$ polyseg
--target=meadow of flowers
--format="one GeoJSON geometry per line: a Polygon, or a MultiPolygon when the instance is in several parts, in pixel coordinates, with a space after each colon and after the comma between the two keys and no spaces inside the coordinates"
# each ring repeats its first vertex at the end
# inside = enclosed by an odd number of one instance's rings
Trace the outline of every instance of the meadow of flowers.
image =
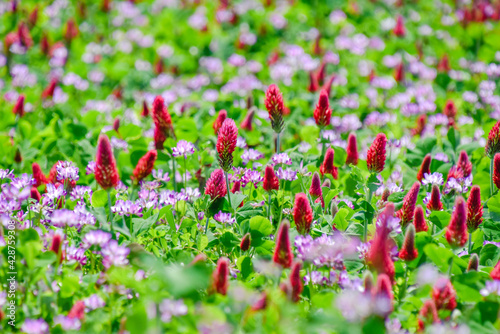
{"type": "Polygon", "coordinates": [[[67,333],[498,333],[500,329],[500,120],[500,1],[494,0],[346,0],[144,0],[5,0],[0,3],[0,173],[0,333],[67,333]]]}

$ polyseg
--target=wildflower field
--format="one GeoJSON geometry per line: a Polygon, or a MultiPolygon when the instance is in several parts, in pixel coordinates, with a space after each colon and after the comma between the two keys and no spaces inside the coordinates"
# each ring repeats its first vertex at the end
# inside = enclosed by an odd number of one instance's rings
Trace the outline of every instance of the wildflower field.
{"type": "Polygon", "coordinates": [[[500,0],[143,0],[3,0],[0,4],[0,268],[0,333],[131,333],[500,333],[500,86],[500,0]]]}

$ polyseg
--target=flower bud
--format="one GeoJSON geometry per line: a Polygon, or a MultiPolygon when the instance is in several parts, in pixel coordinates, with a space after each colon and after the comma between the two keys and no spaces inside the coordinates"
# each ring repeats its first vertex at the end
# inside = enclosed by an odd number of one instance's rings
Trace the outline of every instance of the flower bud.
{"type": "Polygon", "coordinates": [[[379,133],[376,137],[374,141],[368,150],[367,155],[367,164],[368,170],[372,173],[379,173],[383,171],[385,163],[386,157],[386,148],[387,138],[384,133],[379,133]]]}
{"type": "Polygon", "coordinates": [[[293,215],[295,224],[297,229],[300,234],[308,234],[310,231],[313,215],[311,207],[309,201],[307,197],[304,193],[297,193],[295,196],[295,201],[293,211],[293,215]]]}
{"type": "Polygon", "coordinates": [[[289,225],[288,221],[284,220],[279,228],[275,239],[276,241],[276,245],[273,257],[273,261],[278,264],[286,268],[290,268],[293,260],[293,254],[291,248],[289,237],[289,225]]]}

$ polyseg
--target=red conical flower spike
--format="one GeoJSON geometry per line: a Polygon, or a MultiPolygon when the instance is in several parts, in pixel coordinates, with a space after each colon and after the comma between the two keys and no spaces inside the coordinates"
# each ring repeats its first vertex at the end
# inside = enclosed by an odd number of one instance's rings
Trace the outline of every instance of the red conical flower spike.
{"type": "Polygon", "coordinates": [[[300,271],[302,267],[301,263],[297,262],[293,264],[290,275],[290,284],[292,289],[291,294],[291,298],[293,302],[298,302],[300,298],[300,294],[302,293],[303,289],[303,284],[302,280],[300,276],[300,271]]]}
{"type": "Polygon", "coordinates": [[[80,320],[83,320],[84,317],[86,312],[85,313],[86,306],[84,301],[77,301],[72,307],[68,314],[68,318],[72,319],[76,318],[80,320]]]}
{"type": "Polygon", "coordinates": [[[157,158],[157,150],[153,150],[148,152],[142,157],[141,157],[136,166],[133,172],[133,177],[132,177],[135,182],[138,182],[150,175],[154,167],[155,162],[157,158]]]}
{"type": "Polygon", "coordinates": [[[46,99],[50,97],[53,97],[54,93],[57,83],[57,79],[53,78],[49,84],[46,88],[42,93],[42,99],[46,99]]]}
{"type": "Polygon", "coordinates": [[[435,305],[438,310],[446,309],[451,311],[455,309],[457,305],[456,300],[456,293],[451,282],[450,282],[448,278],[442,277],[436,282],[432,292],[432,297],[434,301],[435,305]]]}
{"type": "Polygon", "coordinates": [[[226,172],[228,172],[232,166],[233,160],[232,154],[236,147],[237,138],[238,134],[238,130],[235,123],[232,119],[226,119],[219,130],[218,134],[218,138],[216,147],[218,153],[219,163],[222,169],[226,172]]]}
{"type": "Polygon", "coordinates": [[[155,124],[154,137],[155,145],[156,149],[163,149],[163,144],[167,137],[171,137],[175,138],[171,117],[166,106],[165,106],[163,98],[161,96],[157,96],[153,102],[152,115],[153,120],[155,124]]]}
{"type": "Polygon", "coordinates": [[[386,148],[387,138],[384,133],[379,133],[376,137],[374,141],[368,150],[367,155],[367,162],[368,170],[372,173],[379,173],[383,171],[385,163],[386,157],[386,148]]]}
{"type": "Polygon", "coordinates": [[[223,171],[220,169],[215,169],[207,181],[205,189],[205,194],[210,195],[212,201],[213,200],[227,196],[227,189],[223,171]]]}
{"type": "Polygon", "coordinates": [[[317,125],[321,128],[322,128],[330,124],[331,114],[332,116],[332,111],[329,107],[329,100],[327,92],[323,89],[320,94],[319,100],[314,111],[314,118],[316,122],[317,125]]]}
{"type": "Polygon", "coordinates": [[[116,187],[119,181],[119,177],[115,159],[111,145],[109,140],[107,136],[102,133],[99,138],[96,157],[95,164],[95,178],[97,183],[105,190],[116,187]]]}
{"type": "Polygon", "coordinates": [[[293,254],[291,248],[289,237],[289,224],[287,221],[283,221],[277,233],[275,238],[276,242],[276,245],[273,257],[273,261],[278,264],[279,264],[285,268],[290,268],[293,260],[293,254]]]}
{"type": "Polygon", "coordinates": [[[253,122],[254,113],[255,113],[253,109],[251,109],[251,111],[250,109],[242,122],[241,121],[240,128],[245,130],[248,131],[252,131],[253,129],[252,120],[253,122]]]}
{"type": "Polygon", "coordinates": [[[400,14],[397,18],[396,24],[393,30],[394,35],[398,37],[404,37],[406,34],[406,30],[404,24],[403,18],[400,14]]]}
{"type": "Polygon", "coordinates": [[[375,297],[377,300],[377,305],[381,304],[385,306],[377,311],[382,311],[382,315],[386,317],[392,312],[393,308],[393,292],[391,280],[389,276],[383,273],[380,273],[377,278],[377,285],[375,293],[375,297]]]}
{"type": "Polygon", "coordinates": [[[334,166],[334,151],[332,148],[328,148],[325,154],[325,157],[323,162],[321,166],[320,167],[320,172],[322,176],[326,174],[331,174],[334,179],[338,179],[338,171],[337,167],[334,166]]]}
{"type": "Polygon", "coordinates": [[[70,18],[67,22],[64,36],[66,41],[69,42],[74,39],[78,35],[79,31],[78,27],[73,18],[70,18]]]}
{"type": "Polygon", "coordinates": [[[322,196],[322,194],[321,181],[318,173],[316,171],[313,175],[310,188],[309,191],[310,196],[311,194],[312,199],[315,199],[322,196]]]}
{"type": "Polygon", "coordinates": [[[241,241],[240,245],[240,249],[243,251],[247,251],[250,247],[251,243],[251,237],[250,233],[246,233],[241,241]]]}
{"type": "Polygon", "coordinates": [[[146,101],[144,100],[143,102],[143,106],[141,114],[142,117],[148,117],[149,115],[149,109],[146,101]]]}
{"type": "Polygon", "coordinates": [[[252,305],[251,310],[253,311],[257,311],[265,309],[267,306],[267,301],[268,297],[266,292],[262,292],[261,297],[252,305]]]}
{"type": "Polygon", "coordinates": [[[319,89],[319,85],[317,81],[317,78],[313,71],[312,71],[310,72],[309,73],[309,78],[310,82],[308,87],[308,91],[312,93],[316,92],[319,89]]]}
{"type": "Polygon", "coordinates": [[[428,227],[425,218],[424,210],[423,210],[422,206],[418,205],[415,210],[414,219],[413,223],[414,223],[415,228],[416,232],[424,232],[428,231],[428,227]]]}
{"type": "Polygon", "coordinates": [[[40,201],[42,198],[40,193],[36,187],[33,187],[31,188],[30,197],[33,199],[37,202],[41,202],[40,201]]]}
{"type": "Polygon", "coordinates": [[[19,115],[19,117],[23,117],[25,113],[24,107],[24,103],[25,99],[24,95],[19,95],[19,96],[15,105],[14,104],[13,112],[15,115],[19,115]]]}
{"type": "Polygon", "coordinates": [[[456,106],[452,100],[448,100],[443,110],[443,114],[450,119],[455,120],[457,112],[456,106]]]}
{"type": "Polygon", "coordinates": [[[427,121],[427,116],[424,114],[423,114],[419,116],[416,121],[416,127],[411,130],[412,135],[415,136],[422,136],[423,131],[424,132],[427,121]]]}
{"type": "Polygon", "coordinates": [[[359,157],[358,153],[357,144],[357,139],[355,133],[350,133],[347,142],[347,148],[346,150],[347,154],[346,161],[346,165],[352,164],[353,165],[357,165],[359,157]]]}
{"type": "Polygon", "coordinates": [[[54,234],[51,245],[49,250],[53,252],[57,255],[58,261],[60,264],[62,260],[62,242],[63,244],[62,238],[60,234],[54,234]]]}
{"type": "Polygon", "coordinates": [[[263,184],[263,187],[265,191],[278,190],[279,188],[279,180],[275,174],[274,170],[272,166],[267,165],[265,169],[263,184]]]}
{"type": "Polygon", "coordinates": [[[418,329],[419,331],[423,331],[425,329],[425,325],[428,324],[439,323],[439,319],[438,312],[436,308],[436,306],[433,300],[426,300],[423,305],[421,309],[420,308],[418,323],[418,329]]]}
{"type": "Polygon", "coordinates": [[[432,159],[430,154],[427,154],[424,158],[422,162],[421,166],[417,174],[417,178],[421,183],[424,177],[424,174],[430,174],[430,167],[431,161],[432,159]]]}
{"type": "Polygon", "coordinates": [[[401,209],[397,212],[397,216],[401,219],[401,225],[404,226],[409,223],[413,221],[416,202],[417,200],[420,188],[420,183],[416,181],[403,200],[403,205],[401,209]]]}
{"type": "Polygon", "coordinates": [[[479,226],[482,222],[483,208],[481,201],[480,192],[480,187],[476,185],[471,188],[471,190],[467,203],[467,224],[468,232],[471,233],[475,231],[479,226]]]}
{"type": "Polygon", "coordinates": [[[431,192],[431,196],[429,201],[426,206],[428,210],[435,211],[439,211],[443,210],[443,205],[441,202],[440,198],[441,196],[439,188],[437,185],[433,185],[431,192]]]}
{"type": "Polygon", "coordinates": [[[500,152],[500,121],[498,121],[493,127],[490,131],[485,148],[486,154],[488,157],[493,158],[496,153],[500,152]]]}
{"type": "Polygon", "coordinates": [[[499,260],[494,268],[490,273],[490,277],[494,280],[500,280],[500,260],[499,260]]]}
{"type": "Polygon", "coordinates": [[[267,110],[268,110],[273,130],[277,133],[281,133],[283,129],[284,125],[283,115],[285,107],[284,106],[283,97],[277,86],[273,84],[268,87],[266,92],[265,105],[267,110]]]}
{"type": "Polygon", "coordinates": [[[33,177],[34,178],[36,182],[35,187],[39,187],[41,185],[49,183],[46,177],[43,173],[38,163],[34,162],[32,165],[32,169],[33,177]]]}
{"type": "Polygon", "coordinates": [[[304,193],[297,193],[295,197],[295,201],[293,211],[293,215],[295,224],[297,229],[300,234],[308,234],[310,230],[313,217],[312,210],[309,201],[307,197],[304,193]]]}
{"type": "Polygon", "coordinates": [[[452,215],[449,225],[447,226],[445,236],[449,244],[453,247],[460,247],[464,246],[468,239],[466,221],[467,217],[465,200],[461,197],[457,197],[455,204],[455,208],[452,215]]]}
{"type": "Polygon", "coordinates": [[[217,135],[219,131],[219,130],[222,126],[222,125],[227,118],[227,111],[223,109],[224,110],[220,110],[216,119],[213,124],[213,127],[215,135],[217,135]]]}
{"type": "Polygon", "coordinates": [[[472,171],[472,164],[469,160],[467,153],[465,151],[461,151],[459,157],[457,164],[457,166],[462,172],[464,177],[467,177],[471,175],[472,171]]]}
{"type": "Polygon", "coordinates": [[[231,193],[233,193],[233,194],[237,192],[240,192],[241,190],[241,182],[238,180],[236,180],[233,185],[232,190],[231,188],[231,193]]]}
{"type": "Polygon", "coordinates": [[[401,61],[395,68],[394,73],[394,78],[397,83],[401,82],[405,80],[405,72],[404,65],[401,61]]]}
{"type": "Polygon", "coordinates": [[[479,258],[477,254],[473,253],[474,254],[471,254],[467,269],[467,272],[474,271],[478,271],[479,263],[479,258]]]}
{"type": "Polygon", "coordinates": [[[494,155],[493,170],[493,176],[492,174],[493,183],[494,183],[496,187],[500,189],[500,154],[498,153],[494,155]]]}
{"type": "Polygon", "coordinates": [[[451,70],[449,62],[448,55],[446,54],[444,55],[443,55],[439,62],[437,66],[437,70],[440,72],[447,72],[451,70]]]}
{"type": "Polygon", "coordinates": [[[213,290],[220,294],[226,295],[228,290],[229,282],[229,259],[223,257],[218,260],[216,269],[213,273],[212,277],[213,283],[213,290]]]}
{"type": "Polygon", "coordinates": [[[403,245],[400,251],[399,252],[399,258],[403,260],[408,262],[412,261],[418,257],[418,252],[416,248],[415,247],[415,229],[414,225],[410,224],[407,228],[403,245]]]}
{"type": "Polygon", "coordinates": [[[377,228],[369,251],[367,255],[367,261],[371,268],[375,269],[379,273],[386,273],[392,281],[394,281],[395,269],[393,261],[389,252],[388,237],[390,231],[388,227],[388,220],[394,218],[394,203],[389,202],[379,216],[380,224],[377,228]]]}

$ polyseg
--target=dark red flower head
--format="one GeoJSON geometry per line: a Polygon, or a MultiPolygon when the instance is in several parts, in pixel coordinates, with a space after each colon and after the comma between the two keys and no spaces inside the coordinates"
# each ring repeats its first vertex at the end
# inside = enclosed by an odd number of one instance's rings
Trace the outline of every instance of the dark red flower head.
{"type": "Polygon", "coordinates": [[[392,286],[391,279],[388,275],[382,273],[377,276],[377,286],[375,292],[375,298],[377,299],[377,303],[384,305],[383,310],[377,310],[382,311],[382,315],[386,317],[392,312],[393,308],[392,304],[394,299],[392,286]]]}
{"type": "Polygon", "coordinates": [[[462,150],[459,155],[459,160],[458,158],[457,166],[462,172],[464,177],[467,177],[471,175],[472,171],[472,164],[469,160],[468,156],[466,152],[462,150]]]}
{"type": "Polygon", "coordinates": [[[133,172],[133,177],[132,177],[135,182],[138,182],[150,175],[154,167],[155,162],[157,158],[157,150],[153,150],[148,152],[142,157],[141,157],[136,166],[133,172]]]}
{"type": "Polygon", "coordinates": [[[246,233],[242,239],[240,244],[240,248],[242,251],[246,251],[250,248],[251,242],[251,237],[250,233],[246,233]]]}
{"type": "Polygon", "coordinates": [[[115,158],[113,154],[113,150],[108,137],[104,134],[100,134],[99,138],[95,163],[95,178],[97,183],[105,190],[116,187],[119,181],[119,176],[116,163],[115,158]]]}
{"type": "Polygon", "coordinates": [[[41,202],[40,201],[42,198],[40,193],[36,187],[33,187],[31,188],[30,197],[33,199],[37,202],[41,202]]]}
{"type": "Polygon", "coordinates": [[[291,298],[293,302],[298,302],[300,298],[300,294],[302,293],[303,289],[303,282],[300,276],[300,271],[303,265],[299,262],[295,262],[292,267],[290,275],[291,294],[291,298]]]}
{"type": "Polygon", "coordinates": [[[367,255],[367,261],[371,268],[375,269],[379,273],[386,273],[392,281],[394,281],[395,269],[394,264],[389,251],[389,243],[388,236],[390,232],[388,225],[388,220],[394,218],[394,204],[390,201],[379,215],[379,219],[380,223],[377,227],[370,249],[367,255]]]}
{"type": "Polygon", "coordinates": [[[435,303],[433,300],[426,300],[422,306],[419,313],[418,320],[418,330],[422,332],[425,328],[425,324],[430,324],[439,323],[440,319],[439,318],[435,303]]]}
{"type": "Polygon", "coordinates": [[[171,117],[166,106],[165,106],[163,98],[157,95],[153,103],[152,113],[152,117],[155,124],[154,138],[155,144],[156,149],[163,149],[163,144],[167,137],[171,137],[175,138],[175,135],[172,122],[171,117]]]}
{"type": "Polygon", "coordinates": [[[331,174],[334,179],[338,179],[338,171],[337,167],[334,166],[334,151],[332,148],[328,148],[325,154],[324,160],[320,167],[320,172],[322,176],[326,174],[331,174]]]}
{"type": "Polygon", "coordinates": [[[113,130],[117,132],[118,133],[119,133],[120,121],[120,120],[118,117],[114,119],[113,126],[113,130]]]}
{"type": "Polygon", "coordinates": [[[18,98],[15,105],[14,104],[13,112],[15,115],[19,115],[19,117],[23,117],[25,113],[24,106],[25,97],[21,94],[18,98]]]}
{"type": "Polygon", "coordinates": [[[427,121],[427,117],[425,114],[421,114],[416,120],[416,127],[411,130],[412,135],[415,136],[422,136],[423,131],[424,132],[427,121]]]}
{"type": "Polygon", "coordinates": [[[476,185],[471,188],[471,190],[467,203],[467,224],[468,232],[471,233],[475,231],[479,226],[482,222],[483,208],[481,201],[480,192],[480,187],[476,185]]]}
{"type": "Polygon", "coordinates": [[[214,134],[216,135],[218,134],[219,130],[222,126],[222,125],[227,118],[227,111],[223,109],[221,110],[220,110],[216,119],[213,124],[214,134]]]}
{"type": "Polygon", "coordinates": [[[284,125],[283,115],[285,107],[284,106],[283,97],[277,86],[275,84],[271,84],[268,88],[266,92],[265,103],[266,109],[268,110],[273,130],[277,133],[281,133],[283,129],[284,125]]]}
{"type": "Polygon", "coordinates": [[[295,201],[293,211],[293,215],[295,224],[297,229],[300,234],[309,234],[313,217],[312,210],[309,201],[307,197],[304,193],[297,193],[295,196],[295,201]]]}
{"type": "Polygon", "coordinates": [[[149,109],[146,101],[144,100],[143,102],[143,106],[141,114],[142,117],[148,117],[149,115],[149,109]]]}
{"type": "Polygon", "coordinates": [[[205,189],[205,194],[210,195],[212,201],[218,198],[222,198],[227,195],[227,190],[226,183],[224,177],[224,172],[220,169],[215,169],[207,181],[205,189]]]}
{"type": "Polygon", "coordinates": [[[400,251],[399,252],[399,258],[403,260],[408,262],[412,261],[418,257],[418,252],[415,246],[415,229],[414,225],[410,224],[409,224],[406,232],[404,242],[400,251]]]}
{"type": "Polygon", "coordinates": [[[278,190],[279,188],[279,180],[275,174],[274,170],[272,166],[267,165],[265,169],[263,184],[263,187],[265,191],[278,190]]]}
{"type": "Polygon", "coordinates": [[[449,63],[449,59],[447,54],[444,54],[440,60],[437,66],[437,70],[440,72],[447,72],[451,70],[450,64],[449,63]]]}
{"type": "Polygon", "coordinates": [[[405,226],[407,224],[413,221],[416,202],[417,201],[420,188],[420,183],[416,181],[412,187],[406,195],[403,200],[403,205],[401,209],[397,212],[397,216],[401,219],[401,225],[405,226]]]}
{"type": "Polygon", "coordinates": [[[235,180],[237,181],[234,181],[233,187],[231,189],[231,193],[241,192],[241,184],[240,180],[235,180]]]}
{"type": "Polygon", "coordinates": [[[384,133],[379,133],[376,137],[374,141],[368,150],[367,155],[367,162],[368,170],[372,173],[379,173],[383,171],[385,163],[386,157],[386,148],[387,138],[384,133]]]}
{"type": "Polygon", "coordinates": [[[418,205],[415,210],[414,219],[413,223],[414,223],[415,228],[416,232],[428,231],[428,227],[425,218],[424,210],[423,210],[422,206],[418,205]]]}
{"type": "Polygon", "coordinates": [[[430,166],[432,159],[430,154],[427,154],[424,158],[421,165],[419,170],[417,174],[417,178],[421,183],[424,177],[424,174],[429,174],[431,173],[430,168],[430,166]]]}
{"type": "Polygon", "coordinates": [[[447,277],[442,278],[438,279],[434,286],[432,293],[432,298],[436,306],[437,310],[446,309],[451,311],[455,309],[457,305],[456,300],[456,293],[454,288],[452,284],[447,277]]]}
{"type": "Polygon", "coordinates": [[[473,253],[470,257],[467,269],[467,272],[473,271],[477,271],[478,270],[479,262],[479,258],[477,254],[473,253]]]}
{"type": "Polygon", "coordinates": [[[490,131],[485,148],[486,155],[491,158],[493,158],[496,153],[500,152],[500,121],[498,121],[493,127],[490,131]]]}
{"type": "Polygon", "coordinates": [[[313,71],[310,71],[309,74],[309,81],[308,91],[312,93],[316,92],[319,88],[319,86],[316,75],[315,74],[313,71]]]}
{"type": "MultiPolygon", "coordinates": [[[[326,75],[326,67],[327,63],[323,62],[322,62],[316,73],[317,81],[319,85],[323,85],[326,75]]],[[[328,91],[327,94],[328,96],[328,91]]]]}
{"type": "Polygon", "coordinates": [[[253,130],[253,126],[252,124],[254,113],[255,113],[253,109],[250,109],[247,114],[243,120],[240,125],[240,128],[245,130],[247,131],[251,131],[253,130]]]}
{"type": "Polygon", "coordinates": [[[322,196],[322,193],[321,182],[319,174],[316,171],[313,175],[310,188],[309,191],[310,196],[311,194],[312,199],[315,199],[322,196]]]}
{"type": "Polygon", "coordinates": [[[68,314],[68,318],[76,318],[80,320],[83,320],[84,317],[86,312],[85,311],[86,307],[84,301],[77,301],[72,307],[68,314]]]}
{"type": "Polygon", "coordinates": [[[350,133],[348,137],[347,144],[347,148],[346,150],[347,154],[346,161],[346,165],[352,164],[353,165],[357,165],[359,157],[358,153],[357,144],[357,139],[355,134],[354,133],[350,133]]]}
{"type": "Polygon", "coordinates": [[[431,192],[431,196],[428,202],[426,208],[432,211],[439,211],[443,210],[443,205],[440,198],[441,196],[439,187],[437,185],[433,185],[431,192]]]}
{"type": "Polygon", "coordinates": [[[288,221],[284,220],[279,228],[275,238],[276,242],[276,245],[273,257],[273,261],[278,264],[286,268],[290,268],[293,260],[293,254],[291,248],[289,236],[289,225],[288,221]]]}
{"type": "Polygon", "coordinates": [[[251,310],[253,311],[257,311],[265,309],[267,306],[267,301],[268,297],[266,292],[262,292],[261,297],[252,305],[251,310]]]}
{"type": "Polygon", "coordinates": [[[65,32],[64,36],[66,41],[69,42],[78,36],[79,31],[78,26],[73,18],[71,18],[67,21],[66,25],[65,32]]]}
{"type": "Polygon", "coordinates": [[[331,114],[332,116],[332,111],[329,107],[329,102],[328,93],[324,90],[322,90],[320,94],[319,100],[314,111],[314,118],[316,122],[317,125],[321,128],[322,128],[330,124],[331,114]]]}
{"type": "Polygon", "coordinates": [[[46,177],[43,173],[38,163],[34,162],[32,165],[32,169],[33,177],[34,178],[36,182],[35,187],[39,187],[41,185],[49,183],[48,179],[46,177]]]}
{"type": "Polygon", "coordinates": [[[500,260],[499,260],[494,268],[490,273],[490,277],[494,280],[500,280],[500,260]]]}
{"type": "Polygon", "coordinates": [[[63,253],[62,250],[62,242],[63,244],[62,236],[59,234],[54,234],[51,245],[49,250],[53,252],[57,255],[58,261],[60,264],[61,262],[63,253]]]}
{"type": "Polygon", "coordinates": [[[334,74],[330,76],[323,86],[322,90],[326,91],[327,95],[330,96],[331,90],[332,85],[334,80],[335,80],[336,76],[334,74]]]}
{"type": "Polygon", "coordinates": [[[394,35],[398,37],[403,37],[406,35],[406,31],[403,18],[401,15],[398,15],[397,19],[396,24],[393,30],[394,35]]]}
{"type": "Polygon", "coordinates": [[[448,242],[451,246],[456,248],[464,246],[468,239],[466,219],[467,219],[466,204],[464,199],[461,196],[456,199],[455,206],[449,225],[447,226],[445,236],[448,242]]]}
{"type": "Polygon", "coordinates": [[[213,290],[220,294],[225,295],[227,294],[227,290],[229,285],[229,259],[223,257],[218,260],[216,269],[213,273],[212,277],[213,285],[213,290]]]}
{"type": "Polygon", "coordinates": [[[405,80],[405,70],[403,62],[401,62],[395,67],[394,74],[394,78],[397,83],[401,82],[405,80]]]}
{"type": "Polygon", "coordinates": [[[57,79],[55,78],[53,78],[49,84],[42,93],[42,99],[46,99],[50,97],[53,97],[54,93],[57,83],[57,79]]]}
{"type": "Polygon", "coordinates": [[[447,117],[452,119],[455,120],[457,112],[456,106],[452,100],[448,100],[445,105],[444,109],[443,110],[443,114],[447,117]]]}
{"type": "Polygon", "coordinates": [[[226,119],[219,130],[218,134],[218,138],[216,146],[218,154],[219,162],[220,166],[225,172],[229,171],[232,165],[233,161],[232,155],[236,147],[237,138],[238,134],[238,129],[232,119],[226,119]]]}
{"type": "Polygon", "coordinates": [[[493,182],[498,189],[500,189],[500,154],[498,153],[494,155],[493,170],[493,174],[492,176],[493,182]]]}
{"type": "Polygon", "coordinates": [[[29,49],[33,44],[33,41],[31,36],[29,30],[28,26],[23,22],[21,22],[18,27],[18,34],[20,43],[25,47],[29,49]]]}

